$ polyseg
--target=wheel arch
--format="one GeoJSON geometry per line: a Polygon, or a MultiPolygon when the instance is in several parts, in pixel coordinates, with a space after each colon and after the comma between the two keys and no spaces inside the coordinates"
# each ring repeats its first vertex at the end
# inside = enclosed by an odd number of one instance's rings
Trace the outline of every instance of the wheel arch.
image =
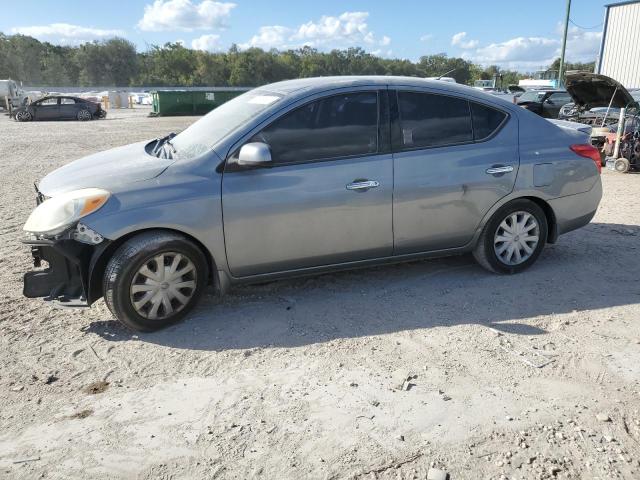
{"type": "Polygon", "coordinates": [[[523,195],[511,196],[495,204],[484,217],[478,229],[471,245],[475,245],[480,237],[480,235],[486,225],[498,209],[516,200],[528,200],[540,207],[545,214],[548,228],[547,243],[554,244],[559,236],[557,224],[557,219],[552,207],[545,199],[534,195],[528,194],[530,195],[523,195]]]}
{"type": "Polygon", "coordinates": [[[547,243],[555,243],[558,237],[557,220],[554,212],[550,204],[544,200],[539,197],[529,196],[519,197],[519,198],[528,200],[538,205],[542,209],[545,214],[547,222],[548,232],[547,239],[547,243]]]}
{"type": "Polygon", "coordinates": [[[213,285],[217,291],[220,287],[220,280],[218,277],[215,261],[210,251],[206,248],[202,242],[192,235],[177,229],[161,227],[156,229],[152,227],[129,232],[103,246],[99,245],[94,252],[89,264],[88,275],[87,302],[90,305],[103,296],[103,278],[106,267],[109,261],[118,248],[127,241],[139,234],[149,232],[161,232],[176,233],[193,242],[201,251],[206,256],[209,275],[208,283],[213,285]]]}

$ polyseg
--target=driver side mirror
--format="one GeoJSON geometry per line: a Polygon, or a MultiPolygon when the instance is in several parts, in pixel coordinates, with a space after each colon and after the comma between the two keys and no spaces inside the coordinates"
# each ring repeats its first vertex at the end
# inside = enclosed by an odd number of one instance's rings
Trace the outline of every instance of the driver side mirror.
{"type": "Polygon", "coordinates": [[[253,143],[248,143],[242,146],[239,152],[238,157],[237,164],[244,166],[268,166],[272,161],[270,148],[267,144],[260,142],[251,142],[253,143]]]}

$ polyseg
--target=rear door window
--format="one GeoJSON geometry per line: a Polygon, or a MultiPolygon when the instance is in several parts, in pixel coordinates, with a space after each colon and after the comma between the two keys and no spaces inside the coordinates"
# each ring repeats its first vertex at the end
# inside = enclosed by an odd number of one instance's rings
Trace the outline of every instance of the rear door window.
{"type": "Polygon", "coordinates": [[[57,105],[58,103],[58,98],[48,98],[40,101],[38,104],[44,106],[50,106],[57,105]]]}
{"type": "Polygon", "coordinates": [[[324,98],[310,103],[296,109],[277,120],[250,141],[266,142],[270,147],[274,163],[281,164],[345,157],[370,155],[378,152],[378,92],[354,92],[324,98]]]}
{"type": "Polygon", "coordinates": [[[518,99],[518,101],[523,102],[538,102],[542,101],[542,100],[546,94],[544,91],[525,91],[518,99]]]}
{"type": "Polygon", "coordinates": [[[504,112],[498,110],[490,107],[473,102],[471,102],[471,106],[474,140],[478,141],[485,139],[493,134],[501,125],[507,116],[504,112]]]}
{"type": "Polygon", "coordinates": [[[473,141],[473,137],[470,106],[467,100],[443,95],[404,91],[398,91],[398,98],[401,129],[401,149],[408,150],[456,144],[473,141]]]}
{"type": "Polygon", "coordinates": [[[566,93],[553,93],[549,98],[550,101],[555,105],[565,105],[563,104],[569,103],[573,101],[570,95],[566,93]]]}
{"type": "Polygon", "coordinates": [[[74,99],[70,98],[61,98],[60,103],[63,105],[69,105],[74,104],[76,103],[74,99]]]}

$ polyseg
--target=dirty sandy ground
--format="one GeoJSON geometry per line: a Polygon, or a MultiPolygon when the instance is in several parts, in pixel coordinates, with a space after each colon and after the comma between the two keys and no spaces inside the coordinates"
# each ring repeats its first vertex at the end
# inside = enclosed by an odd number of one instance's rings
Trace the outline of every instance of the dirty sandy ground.
{"type": "Polygon", "coordinates": [[[640,175],[603,173],[605,197],[593,223],[548,247],[534,268],[516,277],[495,276],[479,268],[469,256],[443,259],[238,288],[221,301],[209,295],[187,322],[155,334],[133,334],[113,321],[102,301],[88,310],[59,310],[21,296],[21,276],[30,266],[29,251],[19,243],[22,225],[34,205],[33,180],[83,155],[185,128],[194,118],[147,118],[144,111],[113,113],[106,121],[16,124],[0,116],[0,222],[0,478],[98,479],[327,478],[425,478],[431,466],[449,472],[452,479],[596,479],[640,479],[640,175]]]}

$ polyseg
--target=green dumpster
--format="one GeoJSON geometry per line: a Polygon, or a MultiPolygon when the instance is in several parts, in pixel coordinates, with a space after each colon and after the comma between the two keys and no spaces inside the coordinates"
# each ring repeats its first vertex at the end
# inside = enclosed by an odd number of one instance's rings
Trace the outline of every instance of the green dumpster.
{"type": "Polygon", "coordinates": [[[231,99],[249,90],[249,88],[215,88],[208,90],[160,90],[151,92],[152,98],[152,110],[150,116],[203,115],[231,99]]]}

